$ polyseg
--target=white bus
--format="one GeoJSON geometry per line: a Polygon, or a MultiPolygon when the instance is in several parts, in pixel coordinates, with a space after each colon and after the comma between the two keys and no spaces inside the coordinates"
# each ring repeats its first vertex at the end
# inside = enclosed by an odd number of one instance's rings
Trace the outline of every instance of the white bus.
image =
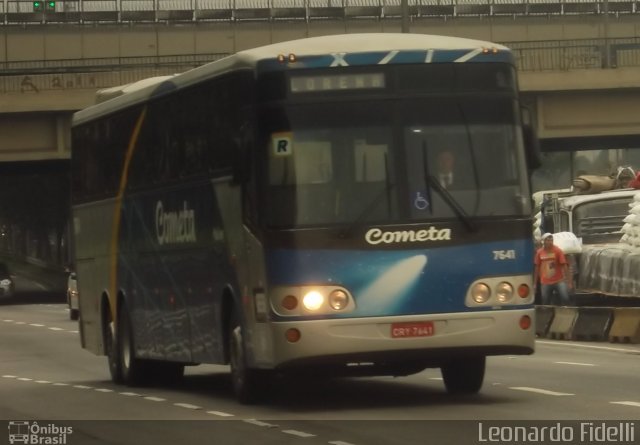
{"type": "Polygon", "coordinates": [[[318,375],[406,375],[439,366],[448,392],[476,393],[482,387],[486,355],[529,354],[534,351],[531,214],[528,172],[535,163],[535,142],[520,106],[513,55],[506,47],[482,41],[417,34],[349,34],[295,40],[247,50],[173,77],[157,81],[75,113],[72,130],[72,173],[74,241],[79,293],[82,347],[107,357],[113,381],[137,385],[156,375],[171,380],[182,376],[185,364],[230,364],[233,386],[238,399],[247,403],[259,397],[274,374],[314,372],[318,375]],[[449,188],[437,178],[443,151],[449,152],[446,163],[461,185],[449,188]]]}

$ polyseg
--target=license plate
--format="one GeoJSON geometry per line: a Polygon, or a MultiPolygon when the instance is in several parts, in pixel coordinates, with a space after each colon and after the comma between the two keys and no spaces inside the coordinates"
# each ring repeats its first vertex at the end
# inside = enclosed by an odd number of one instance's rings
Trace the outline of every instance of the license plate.
{"type": "Polygon", "coordinates": [[[395,338],[420,337],[433,336],[435,332],[433,322],[411,322],[409,323],[393,323],[391,326],[391,337],[395,338]]]}

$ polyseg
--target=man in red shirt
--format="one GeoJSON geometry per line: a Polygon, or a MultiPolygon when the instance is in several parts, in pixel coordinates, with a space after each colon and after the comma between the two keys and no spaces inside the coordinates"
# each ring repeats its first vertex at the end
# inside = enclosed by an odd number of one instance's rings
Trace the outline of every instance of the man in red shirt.
{"type": "Polygon", "coordinates": [[[573,285],[569,271],[568,263],[562,250],[553,244],[553,235],[550,233],[545,233],[542,238],[543,246],[537,250],[535,257],[534,282],[537,285],[539,278],[541,286],[541,290],[542,304],[550,304],[552,292],[555,290],[559,296],[562,305],[569,305],[569,290],[573,285]]]}

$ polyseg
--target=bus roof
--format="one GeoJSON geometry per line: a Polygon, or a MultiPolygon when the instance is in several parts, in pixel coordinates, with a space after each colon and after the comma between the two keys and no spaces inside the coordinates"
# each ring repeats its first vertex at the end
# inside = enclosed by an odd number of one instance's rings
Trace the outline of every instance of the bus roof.
{"type": "Polygon", "coordinates": [[[179,74],[155,80],[127,92],[125,87],[115,87],[109,90],[116,93],[114,97],[74,113],[72,126],[76,126],[91,120],[143,102],[151,98],[173,90],[180,89],[197,83],[202,80],[242,68],[253,69],[260,60],[276,59],[279,54],[294,54],[298,57],[334,54],[403,51],[450,50],[476,50],[482,48],[495,48],[501,50],[509,50],[504,46],[486,41],[446,36],[400,33],[364,33],[360,34],[345,34],[314,37],[282,42],[245,50],[179,74]]]}
{"type": "Polygon", "coordinates": [[[131,93],[152,85],[156,85],[173,77],[174,76],[158,76],[143,79],[132,83],[98,90],[96,93],[96,103],[101,103],[111,99],[122,95],[131,93]]]}

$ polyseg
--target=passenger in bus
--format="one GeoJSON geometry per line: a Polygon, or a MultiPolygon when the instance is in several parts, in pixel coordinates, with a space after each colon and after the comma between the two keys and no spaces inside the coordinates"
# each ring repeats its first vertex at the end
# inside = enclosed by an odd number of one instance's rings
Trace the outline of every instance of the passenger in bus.
{"type": "Polygon", "coordinates": [[[573,283],[569,269],[568,262],[562,250],[554,244],[553,235],[550,233],[545,233],[542,237],[542,241],[543,245],[537,250],[534,261],[535,266],[534,271],[534,286],[537,286],[539,281],[541,288],[541,304],[547,305],[552,303],[552,294],[555,291],[559,297],[561,306],[570,304],[569,291],[573,287],[573,283]]]}

